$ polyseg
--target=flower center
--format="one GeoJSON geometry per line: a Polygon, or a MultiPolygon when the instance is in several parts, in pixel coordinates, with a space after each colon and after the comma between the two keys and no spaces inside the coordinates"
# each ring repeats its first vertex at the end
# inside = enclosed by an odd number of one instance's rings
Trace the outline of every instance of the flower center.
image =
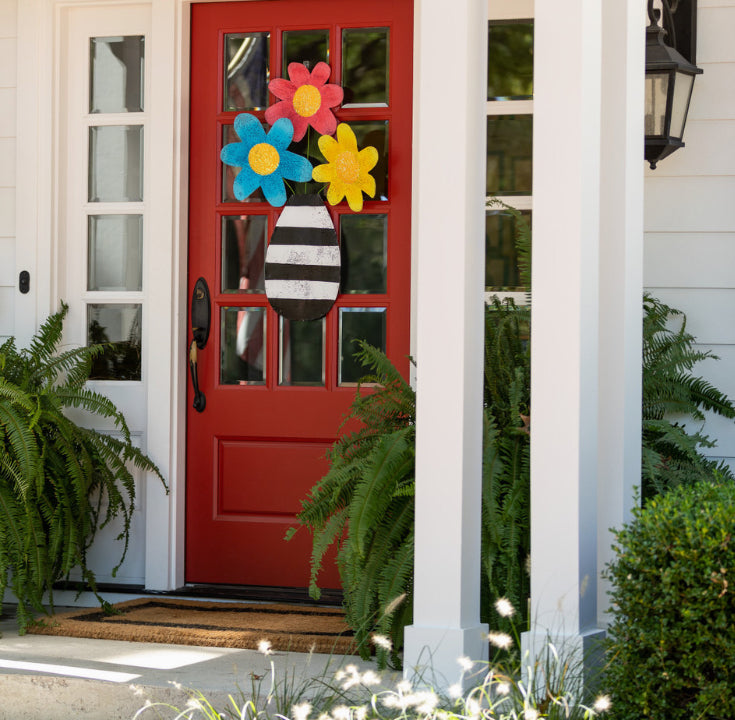
{"type": "Polygon", "coordinates": [[[321,95],[319,91],[315,86],[306,84],[299,87],[296,91],[293,98],[293,106],[295,111],[302,117],[311,117],[318,111],[321,105],[322,101],[321,95]]]}
{"type": "Polygon", "coordinates": [[[334,163],[336,171],[337,177],[344,182],[352,184],[357,182],[359,175],[359,166],[356,154],[349,151],[343,151],[337,155],[334,163]]]}
{"type": "Polygon", "coordinates": [[[258,174],[264,176],[272,173],[279,167],[280,157],[278,151],[271,145],[267,143],[258,143],[251,148],[248,155],[248,161],[252,170],[258,174]]]}

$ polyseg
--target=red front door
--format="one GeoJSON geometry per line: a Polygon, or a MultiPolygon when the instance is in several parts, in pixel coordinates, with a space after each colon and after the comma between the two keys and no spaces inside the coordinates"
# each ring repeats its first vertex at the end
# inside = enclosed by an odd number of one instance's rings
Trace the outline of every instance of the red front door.
{"type": "MultiPolygon", "coordinates": [[[[306,494],[328,468],[325,454],[337,437],[340,423],[350,404],[361,370],[352,357],[356,337],[383,347],[402,372],[407,375],[409,347],[412,49],[413,6],[411,0],[371,0],[367,3],[338,0],[272,0],[193,5],[192,12],[188,298],[198,278],[205,279],[211,294],[211,329],[206,346],[198,352],[198,378],[207,403],[202,413],[192,409],[193,389],[188,390],[186,582],[301,587],[308,585],[311,536],[302,529],[290,543],[283,540],[306,494]],[[220,163],[222,145],[237,141],[232,125],[239,112],[250,112],[264,123],[264,110],[278,100],[268,92],[268,81],[286,75],[289,62],[302,62],[313,68],[321,60],[331,65],[330,82],[344,87],[344,103],[336,109],[337,120],[351,125],[360,147],[376,146],[380,158],[372,173],[376,181],[375,198],[366,197],[362,213],[353,213],[345,202],[328,207],[341,248],[342,274],[338,300],[324,319],[300,322],[284,320],[271,308],[265,295],[264,260],[268,243],[282,209],[270,206],[258,189],[243,202],[236,200],[232,187],[237,170],[220,163]]],[[[314,131],[289,151],[312,155],[314,165],[326,162],[316,149],[318,137],[314,131]]],[[[337,568],[331,567],[321,579],[321,587],[339,587],[337,568]]]]}

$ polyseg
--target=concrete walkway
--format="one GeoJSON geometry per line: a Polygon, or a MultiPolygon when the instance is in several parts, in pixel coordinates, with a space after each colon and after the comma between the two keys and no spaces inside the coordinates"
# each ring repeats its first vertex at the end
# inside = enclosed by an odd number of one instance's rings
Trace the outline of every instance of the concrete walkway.
{"type": "MultiPolygon", "coordinates": [[[[352,656],[343,658],[295,653],[277,653],[267,657],[258,651],[32,635],[18,635],[14,606],[4,605],[0,623],[0,720],[130,720],[146,701],[170,703],[183,710],[189,698],[185,688],[200,690],[218,710],[233,709],[227,695],[232,694],[240,706],[255,694],[264,697],[269,693],[272,674],[277,684],[296,688],[310,685],[313,693],[319,685],[313,678],[333,679],[335,672],[348,663],[356,663],[365,670],[372,665],[352,656]],[[271,660],[276,671],[271,674],[271,660]]],[[[152,709],[142,714],[141,719],[175,718],[176,712],[159,708],[160,716],[152,709]]]]}

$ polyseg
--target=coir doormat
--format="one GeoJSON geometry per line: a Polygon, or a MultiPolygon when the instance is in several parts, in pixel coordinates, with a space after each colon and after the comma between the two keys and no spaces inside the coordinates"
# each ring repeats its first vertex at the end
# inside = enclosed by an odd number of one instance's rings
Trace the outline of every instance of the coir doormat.
{"type": "Polygon", "coordinates": [[[40,620],[28,629],[28,633],[86,638],[255,649],[262,640],[269,640],[274,651],[311,652],[341,654],[354,654],[355,646],[352,632],[346,623],[342,609],[278,604],[236,603],[222,603],[154,598],[144,598],[113,604],[114,614],[107,614],[99,609],[83,609],[54,615],[40,620]]]}

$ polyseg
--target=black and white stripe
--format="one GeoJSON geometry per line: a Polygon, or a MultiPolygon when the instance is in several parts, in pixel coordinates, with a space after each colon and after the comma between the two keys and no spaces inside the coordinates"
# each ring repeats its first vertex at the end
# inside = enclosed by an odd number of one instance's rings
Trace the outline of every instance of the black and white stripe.
{"type": "Polygon", "coordinates": [[[288,200],[276,225],[266,253],[265,264],[265,292],[272,307],[282,316],[291,320],[311,320],[323,317],[333,305],[339,292],[341,269],[340,251],[334,226],[324,203],[318,195],[295,195],[288,200]]]}

